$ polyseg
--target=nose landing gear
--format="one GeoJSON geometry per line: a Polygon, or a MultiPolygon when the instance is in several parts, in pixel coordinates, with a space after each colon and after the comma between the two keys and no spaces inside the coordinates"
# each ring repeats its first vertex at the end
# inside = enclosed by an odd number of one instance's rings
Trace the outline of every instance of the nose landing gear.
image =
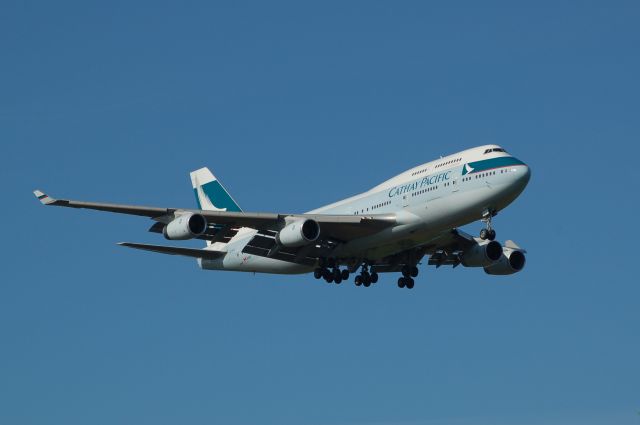
{"type": "Polygon", "coordinates": [[[493,241],[496,237],[496,233],[492,226],[492,217],[498,213],[493,210],[486,210],[483,214],[482,222],[484,222],[486,227],[481,230],[479,235],[480,239],[493,241]]]}

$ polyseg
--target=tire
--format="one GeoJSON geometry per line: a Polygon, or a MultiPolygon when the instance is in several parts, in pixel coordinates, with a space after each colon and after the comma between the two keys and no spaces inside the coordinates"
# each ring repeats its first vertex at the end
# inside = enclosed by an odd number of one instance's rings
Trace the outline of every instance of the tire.
{"type": "Polygon", "coordinates": [[[410,275],[410,267],[405,265],[406,266],[403,266],[401,270],[403,277],[409,277],[410,275]]]}
{"type": "Polygon", "coordinates": [[[405,286],[405,279],[404,277],[400,277],[398,280],[397,284],[399,288],[404,288],[405,286]]]}
{"type": "Polygon", "coordinates": [[[496,234],[495,229],[494,231],[493,229],[489,231],[488,239],[492,241],[495,240],[496,236],[496,234]]]}
{"type": "Polygon", "coordinates": [[[482,229],[480,232],[480,239],[485,240],[487,240],[489,237],[489,233],[488,229],[482,229]]]}
{"type": "Polygon", "coordinates": [[[370,287],[371,283],[371,281],[372,280],[368,279],[364,281],[363,284],[364,287],[370,287]]]}
{"type": "Polygon", "coordinates": [[[337,281],[338,279],[342,280],[342,275],[340,270],[338,269],[334,269],[333,273],[334,281],[337,281]]]}
{"type": "Polygon", "coordinates": [[[314,271],[314,275],[315,279],[319,279],[323,277],[323,270],[320,268],[316,268],[314,271]]]}
{"type": "Polygon", "coordinates": [[[371,282],[372,283],[374,284],[378,282],[378,277],[379,279],[378,273],[374,272],[372,272],[370,276],[371,282]]]}
{"type": "Polygon", "coordinates": [[[418,267],[414,266],[411,269],[410,273],[411,277],[417,277],[419,273],[419,271],[418,267]]]}
{"type": "Polygon", "coordinates": [[[358,275],[357,277],[356,275],[354,282],[356,286],[358,286],[362,285],[362,279],[360,275],[358,275]]]}
{"type": "Polygon", "coordinates": [[[408,278],[406,282],[406,286],[408,289],[412,289],[414,286],[415,281],[411,278],[408,278]]]}
{"type": "Polygon", "coordinates": [[[343,269],[341,273],[342,280],[345,281],[349,279],[349,271],[347,269],[343,269]]]}
{"type": "Polygon", "coordinates": [[[334,282],[335,284],[339,284],[343,281],[342,280],[341,276],[338,276],[335,280],[334,278],[334,282]]]}

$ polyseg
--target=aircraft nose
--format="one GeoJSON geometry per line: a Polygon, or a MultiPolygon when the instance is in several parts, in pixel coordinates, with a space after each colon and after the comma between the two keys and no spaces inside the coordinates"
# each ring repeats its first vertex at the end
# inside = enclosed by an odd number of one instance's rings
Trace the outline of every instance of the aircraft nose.
{"type": "Polygon", "coordinates": [[[523,163],[521,167],[517,167],[517,173],[516,180],[518,184],[519,185],[520,185],[524,188],[528,183],[531,177],[531,171],[529,166],[523,163]]]}
{"type": "Polygon", "coordinates": [[[525,184],[528,183],[531,177],[531,171],[529,166],[528,165],[524,165],[524,169],[521,178],[525,184]]]}

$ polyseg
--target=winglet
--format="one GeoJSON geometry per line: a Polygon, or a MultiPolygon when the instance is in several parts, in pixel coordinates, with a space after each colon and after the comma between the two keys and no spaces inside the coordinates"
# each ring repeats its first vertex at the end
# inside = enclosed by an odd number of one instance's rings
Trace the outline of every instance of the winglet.
{"type": "Polygon", "coordinates": [[[39,190],[35,190],[33,193],[43,205],[48,205],[56,202],[56,200],[43,192],[39,190]]]}

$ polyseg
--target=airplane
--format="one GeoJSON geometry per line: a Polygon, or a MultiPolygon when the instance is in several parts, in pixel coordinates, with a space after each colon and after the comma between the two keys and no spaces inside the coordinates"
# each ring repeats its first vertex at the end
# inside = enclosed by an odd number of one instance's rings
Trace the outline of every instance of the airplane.
{"type": "Polygon", "coordinates": [[[380,273],[399,272],[398,287],[412,289],[419,272],[418,266],[426,255],[428,265],[480,267],[489,275],[508,275],[520,272],[524,268],[526,251],[509,239],[503,244],[497,241],[491,219],[515,200],[527,186],[531,175],[529,167],[497,145],[486,145],[469,149],[414,167],[362,193],[302,214],[245,212],[207,167],[189,173],[198,209],[149,207],[55,199],[39,190],[33,192],[43,205],[96,210],[147,217],[155,221],[148,231],[162,234],[168,240],[200,239],[207,243],[203,249],[125,242],[118,243],[126,247],[166,254],[196,258],[200,269],[279,274],[296,274],[313,273],[315,278],[338,284],[357,272],[354,285],[367,287],[378,282],[380,273]],[[480,220],[485,224],[477,238],[465,232],[459,227],[480,220]]]}

